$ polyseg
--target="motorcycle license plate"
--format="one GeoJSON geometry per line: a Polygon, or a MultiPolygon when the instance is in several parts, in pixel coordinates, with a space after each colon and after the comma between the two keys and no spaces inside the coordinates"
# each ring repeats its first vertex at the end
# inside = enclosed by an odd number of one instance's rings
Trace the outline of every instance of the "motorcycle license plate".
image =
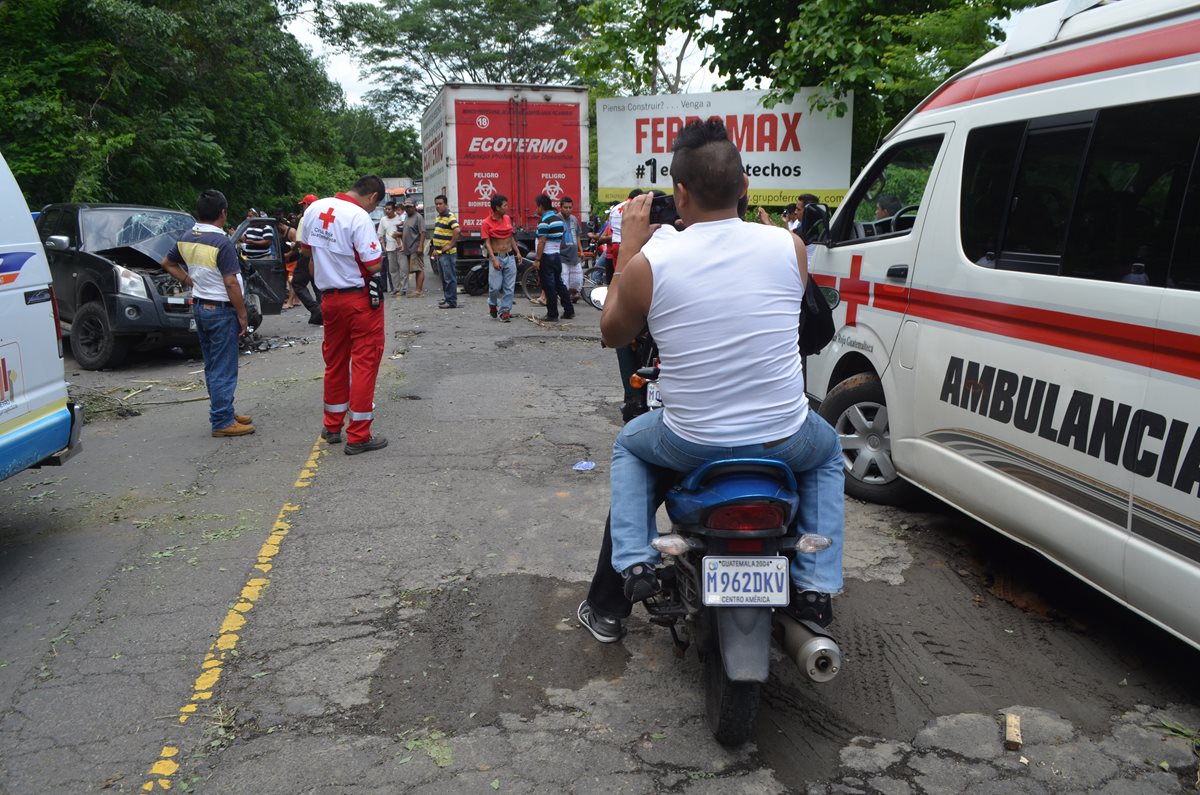
{"type": "Polygon", "coordinates": [[[790,588],[787,558],[781,556],[763,557],[724,557],[708,556],[703,559],[703,603],[707,606],[764,606],[781,607],[789,604],[790,588]]]}
{"type": "Polygon", "coordinates": [[[647,406],[652,409],[663,406],[660,392],[656,382],[650,381],[646,383],[647,396],[646,394],[647,406]]]}
{"type": "Polygon", "coordinates": [[[194,318],[190,318],[189,321],[189,331],[196,331],[196,322],[194,318]]]}

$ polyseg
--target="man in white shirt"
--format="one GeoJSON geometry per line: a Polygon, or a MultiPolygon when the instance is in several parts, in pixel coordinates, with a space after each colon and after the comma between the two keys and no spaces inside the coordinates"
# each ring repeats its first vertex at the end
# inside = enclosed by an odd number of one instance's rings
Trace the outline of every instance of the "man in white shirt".
{"type": "Polygon", "coordinates": [[[377,225],[377,232],[384,249],[384,253],[387,265],[381,271],[388,280],[385,289],[390,285],[393,294],[398,293],[403,282],[401,275],[400,239],[402,224],[402,219],[397,216],[394,202],[389,201],[385,206],[385,215],[379,221],[377,225]]]}
{"type": "MultiPolygon", "coordinates": [[[[686,473],[713,459],[760,458],[782,461],[797,474],[799,498],[798,519],[805,532],[829,536],[832,546],[814,555],[796,555],[790,570],[795,591],[788,609],[795,617],[827,625],[832,619],[830,595],[842,589],[843,459],[835,430],[807,405],[798,346],[798,325],[808,267],[803,241],[781,228],[742,222],[737,206],[748,185],[739,153],[718,118],[686,125],[675,142],[671,170],[676,208],[686,228],[677,233],[652,233],[648,220],[652,195],[637,197],[623,210],[622,246],[601,319],[602,340],[609,346],[627,345],[647,324],[659,348],[664,409],[643,414],[625,425],[614,445],[611,473],[612,500],[611,519],[612,569],[623,577],[625,598],[636,603],[660,589],[654,568],[661,556],[649,545],[655,530],[655,466],[686,473]]],[[[601,641],[619,639],[621,617],[585,601],[579,608],[580,621],[601,641]]]]}
{"type": "Polygon", "coordinates": [[[783,216],[786,228],[791,232],[797,233],[801,223],[796,203],[790,203],[784,207],[783,216]]]}
{"type": "Polygon", "coordinates": [[[375,385],[385,343],[382,298],[372,307],[367,283],[380,271],[383,262],[379,239],[369,216],[385,194],[383,180],[372,174],[359,179],[350,190],[312,203],[305,212],[301,227],[303,248],[311,252],[314,282],[322,292],[322,309],[325,329],[322,350],[325,362],[323,438],[331,445],[342,442],[341,429],[349,413],[344,452],[350,456],[387,447],[387,438],[371,434],[375,385]]]}

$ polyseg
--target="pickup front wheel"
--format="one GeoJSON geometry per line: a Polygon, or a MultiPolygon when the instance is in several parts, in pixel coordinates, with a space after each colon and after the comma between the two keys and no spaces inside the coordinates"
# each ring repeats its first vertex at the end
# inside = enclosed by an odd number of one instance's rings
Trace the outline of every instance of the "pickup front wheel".
{"type": "Polygon", "coordinates": [[[831,390],[821,404],[819,413],[835,428],[841,441],[845,466],[845,493],[857,499],[880,504],[901,505],[912,499],[916,492],[915,488],[899,476],[893,463],[887,404],[881,382],[874,373],[862,373],[846,379],[831,390]]]}
{"type": "Polygon", "coordinates": [[[79,307],[71,324],[70,343],[73,356],[81,367],[87,370],[97,370],[119,366],[125,359],[129,349],[128,339],[114,335],[106,312],[102,302],[92,301],[79,307]]]}

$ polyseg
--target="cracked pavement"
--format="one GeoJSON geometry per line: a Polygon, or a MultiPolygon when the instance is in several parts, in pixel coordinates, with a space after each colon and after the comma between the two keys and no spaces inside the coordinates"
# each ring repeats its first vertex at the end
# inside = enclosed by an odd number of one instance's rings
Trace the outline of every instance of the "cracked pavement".
{"type": "MultiPolygon", "coordinates": [[[[387,302],[388,343],[377,389],[376,427],[392,442],[384,451],[351,458],[322,446],[311,486],[294,485],[320,431],[320,335],[296,312],[268,319],[263,330],[307,342],[243,357],[237,404],[260,428],[253,438],[226,440],[208,438],[204,403],[146,406],[139,417],[97,419],[84,429],[85,451],[65,467],[25,473],[0,485],[0,793],[139,792],[167,780],[175,791],[367,793],[697,793],[1188,792],[1196,783],[1196,760],[1187,741],[1161,724],[1200,729],[1195,672],[1200,655],[959,514],[933,503],[915,511],[847,503],[846,593],[834,602],[845,672],[827,686],[811,685],[776,651],[753,742],[733,752],[716,745],[705,728],[701,669],[693,653],[677,659],[669,635],[636,612],[623,643],[599,645],[574,619],[595,562],[607,504],[608,455],[619,421],[615,358],[597,345],[599,313],[582,307],[575,321],[545,328],[518,316],[506,326],[487,319],[484,299],[463,297],[458,311],[438,310],[431,296],[387,302]],[[285,502],[289,528],[216,685],[185,724],[177,720],[226,615],[235,604],[285,502]],[[1053,608],[1027,613],[996,596],[998,577],[1053,608]],[[1003,750],[1004,711],[1022,714],[1026,747],[1003,750]],[[597,464],[589,473],[571,469],[583,459],[597,464]]],[[[200,364],[170,354],[143,357],[122,371],[86,374],[68,362],[68,379],[95,388],[150,385],[156,400],[179,399],[200,364]]]]}

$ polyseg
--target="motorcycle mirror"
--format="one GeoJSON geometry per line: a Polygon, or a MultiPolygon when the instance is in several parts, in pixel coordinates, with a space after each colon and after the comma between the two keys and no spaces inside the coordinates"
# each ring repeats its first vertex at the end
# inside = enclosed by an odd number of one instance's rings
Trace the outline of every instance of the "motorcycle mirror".
{"type": "Polygon", "coordinates": [[[601,285],[592,289],[590,294],[589,299],[593,306],[597,309],[603,309],[608,289],[607,286],[601,285]]]}

